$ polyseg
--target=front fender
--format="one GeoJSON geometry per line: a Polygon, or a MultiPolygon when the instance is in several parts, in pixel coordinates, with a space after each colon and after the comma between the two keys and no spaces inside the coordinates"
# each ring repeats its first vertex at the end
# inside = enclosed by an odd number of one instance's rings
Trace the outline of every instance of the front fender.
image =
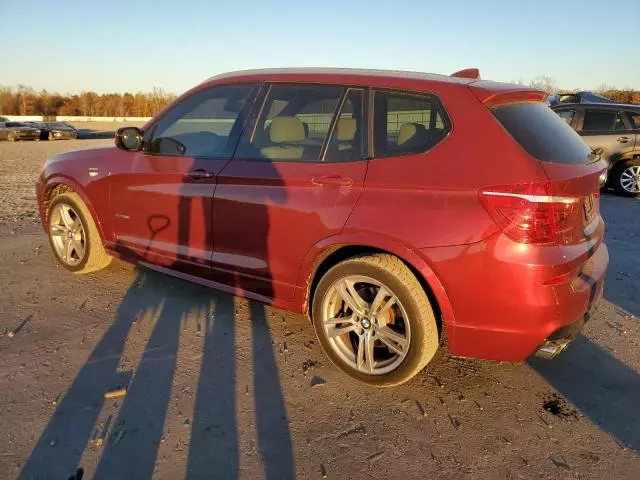
{"type": "Polygon", "coordinates": [[[62,174],[53,174],[44,180],[38,188],[38,192],[42,224],[46,231],[48,207],[47,198],[50,191],[55,188],[61,185],[65,185],[74,191],[81,199],[87,207],[97,228],[101,238],[102,243],[105,244],[107,239],[106,238],[101,218],[97,213],[94,206],[82,185],[72,178],[62,174]]]}
{"type": "Polygon", "coordinates": [[[306,311],[313,277],[319,265],[332,253],[341,247],[350,246],[358,246],[385,251],[396,256],[419,272],[431,289],[439,306],[445,325],[455,323],[453,311],[451,304],[444,288],[434,271],[425,258],[395,239],[371,233],[343,233],[325,238],[310,249],[300,266],[296,284],[301,288],[296,289],[296,293],[293,303],[296,309],[302,312],[306,311]]]}

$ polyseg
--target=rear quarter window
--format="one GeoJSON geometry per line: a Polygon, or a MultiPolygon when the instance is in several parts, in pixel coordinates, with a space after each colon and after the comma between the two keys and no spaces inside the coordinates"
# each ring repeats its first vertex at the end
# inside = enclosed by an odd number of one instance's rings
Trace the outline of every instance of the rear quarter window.
{"type": "Polygon", "coordinates": [[[531,155],[541,161],[556,163],[574,164],[589,163],[591,150],[578,134],[562,119],[547,106],[542,103],[526,102],[497,106],[492,109],[494,115],[511,136],[531,155]]]}
{"type": "Polygon", "coordinates": [[[396,91],[376,91],[374,98],[374,149],[376,158],[422,153],[433,147],[445,137],[449,130],[449,121],[437,98],[431,95],[396,91]]]}

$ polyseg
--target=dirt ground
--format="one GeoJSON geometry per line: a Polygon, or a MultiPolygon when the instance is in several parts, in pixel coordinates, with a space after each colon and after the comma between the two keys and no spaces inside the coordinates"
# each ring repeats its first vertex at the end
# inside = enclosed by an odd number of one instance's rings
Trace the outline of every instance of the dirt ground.
{"type": "MultiPolygon", "coordinates": [[[[103,145],[111,139],[9,144],[0,141],[0,452],[0,478],[66,479],[81,466],[87,478],[113,479],[286,478],[394,479],[637,478],[640,467],[640,303],[638,299],[640,269],[640,201],[604,195],[602,201],[611,259],[605,298],[597,314],[570,348],[554,361],[531,360],[522,364],[454,359],[442,348],[430,365],[410,383],[393,389],[375,389],[354,382],[331,366],[322,353],[307,319],[115,261],[106,270],[87,276],[75,276],[56,265],[46,237],[38,225],[33,183],[44,160],[56,152],[103,145]],[[105,393],[126,386],[126,395],[105,399],[105,393]]],[[[86,130],[109,131],[113,126],[92,126],[86,130]]]]}

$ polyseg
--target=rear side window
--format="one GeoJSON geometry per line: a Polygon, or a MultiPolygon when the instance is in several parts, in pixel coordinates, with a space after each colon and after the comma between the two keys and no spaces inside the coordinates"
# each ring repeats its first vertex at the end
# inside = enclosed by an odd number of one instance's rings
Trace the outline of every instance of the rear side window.
{"type": "Polygon", "coordinates": [[[604,131],[602,132],[625,130],[625,126],[623,117],[621,113],[616,111],[596,110],[586,110],[585,112],[582,130],[585,131],[604,131]]]}
{"type": "Polygon", "coordinates": [[[398,92],[376,91],[374,99],[374,143],[375,157],[385,157],[421,153],[436,145],[447,134],[449,127],[449,123],[439,102],[435,97],[429,95],[398,92]]]}
{"type": "Polygon", "coordinates": [[[640,129],[640,112],[627,112],[628,115],[633,128],[636,129],[640,129]]]}
{"type": "Polygon", "coordinates": [[[542,103],[518,103],[500,106],[493,109],[494,115],[502,125],[517,142],[531,155],[539,160],[556,163],[567,163],[572,164],[587,163],[589,159],[590,149],[577,133],[547,106],[542,103]]]}

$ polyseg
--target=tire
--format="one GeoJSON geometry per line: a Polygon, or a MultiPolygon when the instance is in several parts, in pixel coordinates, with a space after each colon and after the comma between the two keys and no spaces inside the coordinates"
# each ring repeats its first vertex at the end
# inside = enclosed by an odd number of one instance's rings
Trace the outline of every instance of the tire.
{"type": "Polygon", "coordinates": [[[426,366],[436,353],[439,342],[438,329],[433,309],[421,284],[407,266],[397,257],[387,254],[355,256],[334,266],[321,278],[314,293],[312,309],[312,321],[321,347],[335,366],[351,377],[374,386],[387,387],[398,385],[410,380],[426,366]],[[354,316],[354,311],[348,307],[338,290],[345,280],[349,282],[356,279],[352,285],[354,290],[360,289],[360,300],[368,301],[366,310],[375,309],[376,299],[383,287],[396,302],[387,308],[387,300],[382,300],[384,307],[375,310],[383,312],[383,317],[373,315],[369,312],[363,317],[354,316]],[[365,353],[359,357],[359,346],[364,344],[367,332],[371,332],[374,346],[370,349],[372,357],[383,357],[368,364],[365,353]],[[390,325],[397,339],[398,335],[409,345],[402,349],[405,357],[388,347],[390,325]],[[330,331],[334,332],[355,325],[358,330],[334,336],[330,339],[330,331]],[[346,324],[335,322],[335,318],[350,320],[346,324]],[[393,318],[392,323],[381,322],[383,318],[393,318]],[[368,282],[380,283],[377,290],[375,285],[368,286],[368,282]],[[333,318],[333,322],[325,323],[326,318],[333,318]],[[358,366],[359,358],[363,359],[362,366],[358,366]],[[369,300],[362,298],[369,292],[369,300]],[[349,345],[353,346],[353,352],[349,353],[349,345]],[[361,319],[353,322],[352,317],[361,319]]]}
{"type": "Polygon", "coordinates": [[[614,166],[609,179],[610,186],[614,189],[615,193],[621,196],[632,197],[638,195],[640,191],[633,192],[633,191],[627,189],[623,184],[624,180],[629,180],[628,175],[633,173],[634,171],[640,174],[640,157],[635,157],[632,159],[620,161],[614,166]]]}
{"type": "Polygon", "coordinates": [[[54,141],[55,139],[55,138],[52,132],[49,132],[47,137],[48,141],[54,141]]]}
{"type": "Polygon", "coordinates": [[[81,198],[75,192],[65,192],[55,197],[50,204],[47,214],[48,237],[52,249],[59,263],[68,270],[77,274],[90,273],[107,267],[113,258],[107,254],[103,246],[99,233],[91,215],[81,198]],[[59,230],[65,222],[61,219],[57,220],[60,216],[60,208],[69,209],[72,213],[69,218],[73,220],[78,219],[84,232],[80,235],[76,233],[77,237],[74,241],[79,242],[83,248],[83,255],[81,256],[76,252],[75,256],[71,253],[72,261],[68,261],[61,253],[60,246],[67,238],[66,233],[57,235],[53,232],[59,230]]]}

